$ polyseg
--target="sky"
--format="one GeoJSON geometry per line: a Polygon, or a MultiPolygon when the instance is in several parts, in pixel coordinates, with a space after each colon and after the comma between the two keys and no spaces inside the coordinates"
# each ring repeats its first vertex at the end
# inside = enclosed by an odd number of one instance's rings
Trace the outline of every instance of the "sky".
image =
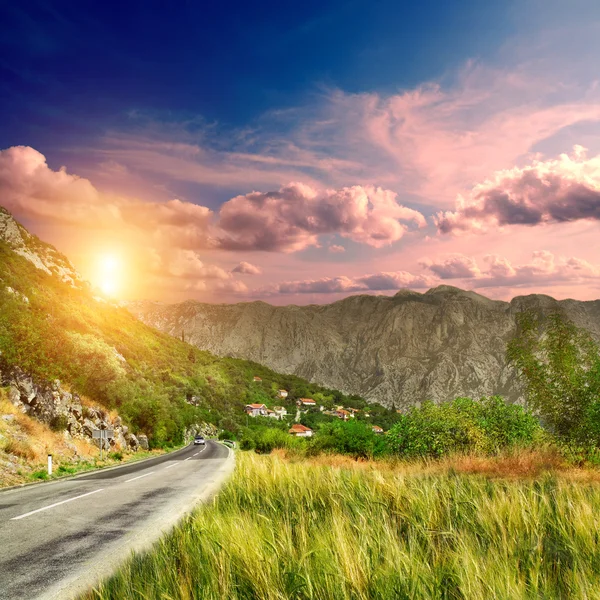
{"type": "Polygon", "coordinates": [[[367,0],[239,3],[157,2],[58,2],[26,0],[0,5],[0,203],[33,232],[68,255],[77,269],[106,295],[129,300],[232,302],[262,300],[275,304],[328,303],[356,293],[393,294],[404,287],[423,292],[439,285],[452,285],[504,300],[530,292],[587,300],[600,298],[600,8],[598,1],[508,0],[501,2],[367,0]]]}

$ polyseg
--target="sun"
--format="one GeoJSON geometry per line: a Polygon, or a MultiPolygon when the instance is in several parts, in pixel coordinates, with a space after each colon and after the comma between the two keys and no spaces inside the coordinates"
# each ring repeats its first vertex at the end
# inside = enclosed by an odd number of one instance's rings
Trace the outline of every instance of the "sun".
{"type": "Polygon", "coordinates": [[[98,264],[98,270],[96,278],[99,288],[105,296],[113,297],[117,295],[121,276],[122,266],[121,260],[115,254],[106,254],[99,257],[98,264]]]}

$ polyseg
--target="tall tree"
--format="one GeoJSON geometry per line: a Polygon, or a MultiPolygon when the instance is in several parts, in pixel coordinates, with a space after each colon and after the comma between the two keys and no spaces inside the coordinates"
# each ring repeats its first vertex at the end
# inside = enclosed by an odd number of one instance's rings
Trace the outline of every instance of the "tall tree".
{"type": "Polygon", "coordinates": [[[592,404],[600,401],[600,349],[588,332],[577,327],[570,321],[558,313],[552,314],[543,320],[532,312],[524,312],[517,316],[517,333],[507,346],[507,358],[516,367],[524,382],[529,405],[536,410],[546,423],[556,433],[564,437],[571,437],[579,434],[592,404]]]}

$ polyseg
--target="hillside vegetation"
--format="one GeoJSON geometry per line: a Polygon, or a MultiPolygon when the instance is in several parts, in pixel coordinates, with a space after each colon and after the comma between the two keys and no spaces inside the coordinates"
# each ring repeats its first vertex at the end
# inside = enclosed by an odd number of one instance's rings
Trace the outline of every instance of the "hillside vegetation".
{"type": "MultiPolygon", "coordinates": [[[[185,428],[193,423],[210,422],[229,431],[236,431],[246,420],[242,407],[249,402],[273,402],[277,388],[290,390],[289,400],[318,393],[344,401],[347,397],[292,376],[283,376],[257,364],[239,359],[219,358],[142,324],[125,309],[94,297],[88,286],[82,283],[72,286],[73,277],[61,279],[56,269],[39,268],[5,241],[0,241],[0,370],[16,365],[40,380],[59,379],[74,391],[85,395],[108,408],[116,409],[132,427],[134,433],[141,432],[148,434],[151,446],[182,442],[185,428]],[[261,384],[253,384],[253,376],[261,376],[261,384]]],[[[36,252],[43,251],[59,257],[55,250],[28,234],[27,246],[23,251],[37,260],[36,252]]]]}
{"type": "MultiPolygon", "coordinates": [[[[492,461],[487,477],[461,474],[460,463],[448,463],[432,468],[431,463],[408,464],[361,462],[330,458],[294,463],[275,457],[239,452],[236,474],[211,506],[200,509],[146,555],[138,555],[86,599],[115,600],[123,598],[151,600],[172,599],[355,600],[442,599],[462,600],[551,598],[600,599],[600,487],[580,482],[569,471],[551,470],[534,478],[491,479],[496,470],[492,461]]],[[[545,468],[555,469],[552,461],[545,468]]]]}

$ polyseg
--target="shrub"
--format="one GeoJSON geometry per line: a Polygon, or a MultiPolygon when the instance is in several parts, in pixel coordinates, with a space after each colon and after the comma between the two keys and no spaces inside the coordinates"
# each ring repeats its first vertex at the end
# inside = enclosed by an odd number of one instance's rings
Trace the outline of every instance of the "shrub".
{"type": "Polygon", "coordinates": [[[389,451],[399,456],[408,458],[421,457],[440,457],[455,452],[473,452],[487,454],[492,454],[510,446],[531,444],[542,431],[536,419],[521,406],[506,404],[500,397],[489,397],[477,401],[467,398],[459,398],[453,401],[437,405],[430,402],[426,403],[420,408],[413,407],[386,435],[386,445],[389,451]]]}
{"type": "Polygon", "coordinates": [[[346,422],[338,420],[328,423],[321,424],[317,434],[310,444],[310,453],[328,451],[351,455],[358,458],[370,458],[382,454],[385,450],[385,444],[382,436],[374,433],[371,424],[352,419],[346,422]]]}
{"type": "Polygon", "coordinates": [[[51,429],[56,432],[60,432],[66,430],[68,426],[68,419],[66,415],[58,415],[53,417],[49,424],[51,429]]]}

